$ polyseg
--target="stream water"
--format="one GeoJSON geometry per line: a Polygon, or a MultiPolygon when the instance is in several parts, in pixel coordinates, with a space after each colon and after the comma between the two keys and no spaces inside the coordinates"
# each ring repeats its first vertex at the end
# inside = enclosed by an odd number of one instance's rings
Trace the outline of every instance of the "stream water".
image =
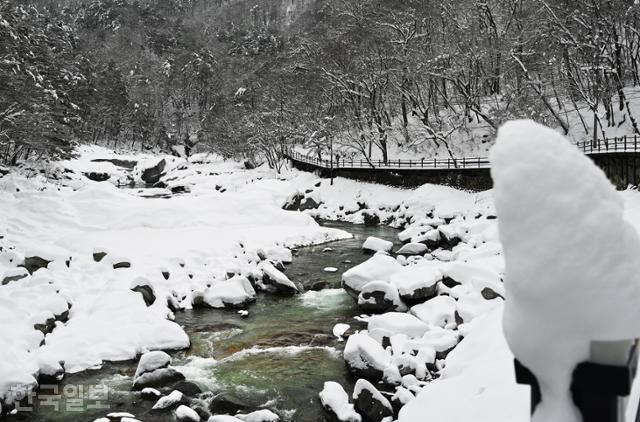
{"type": "MultiPolygon", "coordinates": [[[[325,381],[338,381],[348,390],[354,385],[342,357],[344,343],[331,334],[335,323],[347,323],[358,329],[360,323],[353,318],[359,314],[354,302],[340,287],[341,273],[367,259],[360,248],[366,236],[375,236],[397,242],[397,231],[383,226],[357,226],[344,223],[326,222],[326,226],[341,228],[353,234],[354,238],[297,250],[292,264],[287,266],[286,273],[292,279],[300,282],[307,288],[319,282],[326,282],[330,288],[291,297],[260,295],[256,303],[250,307],[248,318],[243,318],[234,311],[201,309],[176,313],[176,322],[184,327],[192,342],[190,350],[175,353],[173,365],[205,391],[230,394],[252,406],[265,405],[280,414],[283,421],[309,422],[325,421],[325,416],[317,397],[325,381]],[[338,268],[335,272],[323,271],[328,267],[338,268]]],[[[68,375],[59,387],[62,399],[57,401],[58,409],[37,399],[28,420],[43,421],[88,421],[111,412],[130,412],[143,421],[175,421],[172,412],[148,414],[154,401],[141,400],[138,394],[131,392],[132,377],[136,368],[136,362],[106,363],[101,369],[68,375]],[[106,386],[109,392],[108,399],[101,403],[91,399],[77,405],[93,386],[106,386]]]]}

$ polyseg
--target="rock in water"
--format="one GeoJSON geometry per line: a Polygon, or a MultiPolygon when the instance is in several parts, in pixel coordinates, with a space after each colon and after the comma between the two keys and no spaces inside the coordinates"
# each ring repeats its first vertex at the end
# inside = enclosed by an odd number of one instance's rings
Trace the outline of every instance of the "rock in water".
{"type": "Polygon", "coordinates": [[[381,254],[377,254],[366,261],[346,271],[342,276],[342,283],[343,287],[350,295],[356,299],[364,286],[369,282],[379,280],[384,281],[388,281],[393,274],[403,268],[394,258],[381,254]]]}
{"type": "Polygon", "coordinates": [[[152,167],[145,169],[142,173],[141,178],[145,183],[150,184],[154,184],[158,182],[162,176],[166,166],[166,160],[162,158],[157,164],[152,167]]]}
{"type": "Polygon", "coordinates": [[[235,414],[241,411],[246,412],[253,410],[255,407],[230,394],[222,393],[213,397],[209,405],[209,409],[212,414],[235,414]]]}
{"type": "Polygon", "coordinates": [[[278,415],[267,409],[263,409],[251,413],[243,417],[245,422],[277,422],[280,420],[278,415]]]}
{"type": "Polygon", "coordinates": [[[406,310],[406,306],[401,300],[396,285],[383,281],[372,281],[363,286],[357,300],[358,306],[363,311],[369,313],[382,313],[390,311],[402,310],[406,310]]]}
{"type": "Polygon", "coordinates": [[[176,409],[175,414],[176,418],[176,422],[200,422],[201,419],[197,412],[185,405],[181,405],[176,409]]]}
{"type": "Polygon", "coordinates": [[[506,123],[499,131],[497,142],[491,151],[492,171],[498,225],[506,263],[504,284],[507,294],[503,318],[505,336],[515,356],[537,376],[542,389],[542,399],[533,416],[533,422],[577,422],[582,419],[573,404],[570,389],[573,368],[589,358],[589,346],[592,340],[610,341],[640,337],[640,258],[640,239],[635,228],[624,219],[622,197],[592,161],[555,131],[528,121],[506,123]]]}
{"type": "Polygon", "coordinates": [[[344,358],[351,372],[360,377],[373,381],[378,381],[383,378],[385,370],[391,366],[391,355],[375,340],[366,333],[361,332],[351,335],[348,339],[344,351],[344,358]]]}
{"type": "Polygon", "coordinates": [[[283,273],[277,269],[269,262],[265,262],[263,265],[263,269],[266,282],[274,286],[280,293],[288,295],[293,295],[300,292],[295,284],[283,273]]]}
{"type": "Polygon", "coordinates": [[[425,244],[421,243],[409,243],[402,246],[396,253],[399,255],[421,255],[425,254],[428,250],[428,248],[425,244]]]}
{"type": "Polygon", "coordinates": [[[363,379],[359,379],[356,383],[353,394],[354,404],[357,411],[364,416],[367,421],[376,422],[381,422],[386,418],[393,416],[393,409],[389,401],[369,382],[363,379]]]}
{"type": "Polygon", "coordinates": [[[362,420],[361,416],[356,412],[353,405],[349,403],[349,398],[343,387],[339,384],[335,382],[330,381],[324,383],[324,388],[319,394],[320,399],[323,406],[326,410],[340,422],[361,422],[362,420]]]}
{"type": "Polygon", "coordinates": [[[161,411],[176,408],[181,405],[188,404],[189,400],[184,394],[174,389],[169,395],[162,397],[156,402],[152,408],[153,411],[161,411]]]}
{"type": "Polygon", "coordinates": [[[180,381],[184,381],[185,377],[178,371],[167,366],[171,363],[171,358],[167,353],[160,351],[154,351],[143,354],[140,360],[133,380],[133,390],[141,390],[150,387],[164,387],[180,381]]]}
{"type": "Polygon", "coordinates": [[[391,276],[390,280],[398,289],[401,299],[410,306],[424,302],[436,296],[437,294],[437,283],[442,280],[443,275],[439,268],[428,261],[424,262],[402,268],[391,276]]]}
{"type": "Polygon", "coordinates": [[[393,242],[371,236],[367,238],[363,244],[362,249],[367,253],[373,253],[381,251],[386,252],[390,252],[393,248],[393,242]]]}

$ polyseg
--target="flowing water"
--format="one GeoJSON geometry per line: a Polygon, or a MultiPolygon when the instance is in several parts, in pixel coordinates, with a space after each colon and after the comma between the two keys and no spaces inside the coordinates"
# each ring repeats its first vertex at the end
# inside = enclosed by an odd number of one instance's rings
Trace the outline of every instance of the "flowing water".
{"type": "MultiPolygon", "coordinates": [[[[201,309],[176,313],[176,322],[184,327],[192,342],[191,349],[174,354],[174,365],[191,381],[195,382],[205,391],[230,394],[252,406],[265,405],[280,414],[284,421],[308,422],[325,421],[325,416],[317,397],[325,381],[338,381],[348,390],[354,385],[342,358],[343,343],[331,333],[336,323],[347,323],[356,328],[360,328],[359,322],[353,318],[360,314],[354,302],[340,287],[341,274],[349,268],[367,259],[360,248],[367,235],[397,241],[397,230],[379,226],[373,227],[327,222],[326,226],[341,228],[353,234],[354,238],[317,246],[298,249],[295,254],[293,263],[287,266],[286,273],[292,279],[301,283],[307,288],[320,282],[326,282],[329,288],[292,297],[260,295],[256,303],[249,307],[249,316],[245,319],[234,311],[201,309]],[[337,268],[335,272],[324,271],[328,267],[337,268]]],[[[29,419],[41,421],[84,421],[103,416],[108,412],[127,411],[146,421],[174,421],[172,413],[148,414],[153,402],[142,400],[130,390],[137,362],[107,363],[100,369],[67,376],[58,391],[68,398],[58,401],[59,409],[37,402],[29,419]],[[79,406],[80,388],[84,389],[84,398],[93,386],[108,386],[109,397],[103,404],[87,399],[79,406]],[[95,405],[106,404],[109,409],[86,409],[90,405],[95,405]],[[70,404],[75,404],[83,411],[74,411],[70,404]]]]}

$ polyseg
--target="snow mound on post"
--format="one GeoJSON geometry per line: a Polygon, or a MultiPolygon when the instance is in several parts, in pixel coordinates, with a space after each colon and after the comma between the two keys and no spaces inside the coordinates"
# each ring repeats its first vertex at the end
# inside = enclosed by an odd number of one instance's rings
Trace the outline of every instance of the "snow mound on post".
{"type": "Polygon", "coordinates": [[[533,422],[579,422],[581,418],[571,399],[570,391],[571,375],[577,363],[589,359],[589,345],[592,340],[609,341],[633,338],[640,335],[640,306],[640,240],[635,230],[623,217],[622,199],[600,169],[561,136],[552,130],[528,121],[507,123],[500,129],[497,142],[491,153],[495,200],[500,234],[506,262],[505,274],[506,302],[504,316],[504,329],[506,338],[515,355],[536,374],[542,387],[542,401],[533,418],[533,422]]]}

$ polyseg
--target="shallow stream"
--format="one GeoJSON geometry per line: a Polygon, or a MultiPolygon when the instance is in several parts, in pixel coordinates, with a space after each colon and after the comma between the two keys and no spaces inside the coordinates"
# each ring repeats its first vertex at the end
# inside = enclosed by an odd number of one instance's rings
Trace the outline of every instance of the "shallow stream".
{"type": "MultiPolygon", "coordinates": [[[[347,323],[358,329],[360,323],[353,318],[359,314],[354,302],[340,287],[341,273],[367,259],[360,248],[366,236],[375,236],[397,242],[397,231],[383,226],[358,226],[344,223],[326,222],[326,226],[340,228],[353,234],[354,238],[297,250],[292,264],[287,266],[286,273],[290,278],[301,283],[307,288],[319,282],[326,282],[329,288],[292,297],[260,295],[256,303],[249,307],[249,316],[245,319],[234,311],[201,309],[176,313],[176,322],[184,327],[192,342],[190,350],[175,353],[173,365],[205,391],[230,394],[251,405],[264,405],[280,414],[283,421],[308,422],[325,421],[325,416],[317,397],[325,381],[338,381],[348,390],[354,385],[342,358],[343,343],[331,333],[336,323],[347,323]],[[336,268],[335,272],[324,271],[329,267],[336,268]]],[[[46,421],[90,421],[111,412],[130,412],[142,421],[175,421],[172,413],[148,413],[154,401],[144,401],[130,389],[137,362],[106,363],[101,369],[68,375],[59,387],[59,393],[68,398],[57,401],[58,409],[39,400],[34,403],[34,411],[27,420],[46,421]],[[86,398],[92,386],[108,386],[108,399],[101,403],[86,398]],[[105,405],[91,410],[91,405],[105,405]]]]}

